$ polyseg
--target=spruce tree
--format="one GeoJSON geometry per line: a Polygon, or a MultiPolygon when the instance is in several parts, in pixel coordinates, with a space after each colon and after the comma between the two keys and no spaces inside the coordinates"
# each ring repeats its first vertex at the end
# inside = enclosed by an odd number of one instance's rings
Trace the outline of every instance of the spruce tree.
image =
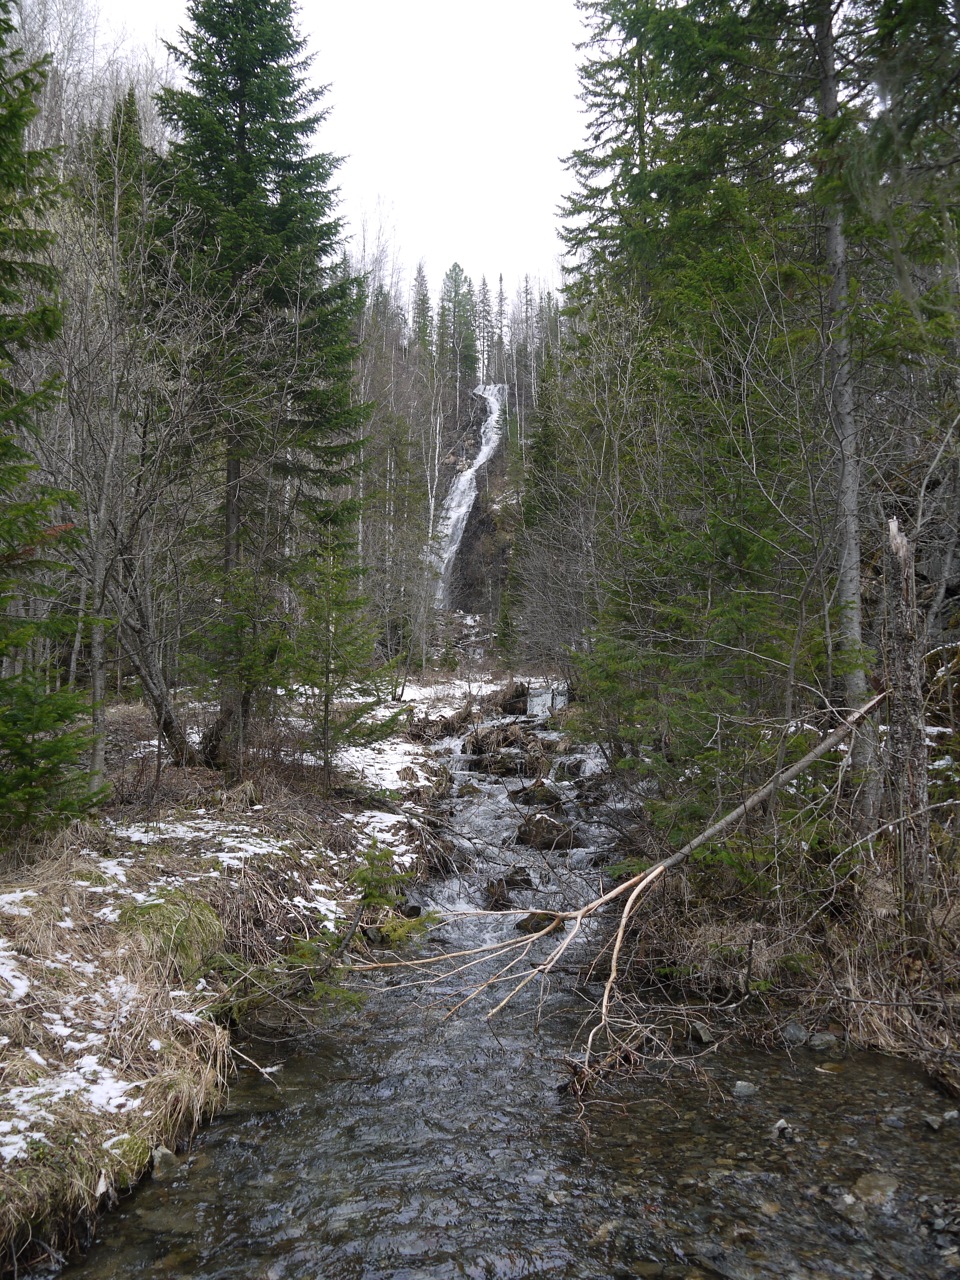
{"type": "Polygon", "coordinates": [[[442,283],[438,310],[436,343],[438,364],[442,375],[447,379],[453,393],[453,409],[458,418],[464,410],[470,393],[474,390],[478,375],[478,362],[476,320],[476,300],[472,282],[459,263],[454,263],[448,270],[442,283]]]}
{"type": "Polygon", "coordinates": [[[28,352],[52,339],[60,323],[60,314],[52,292],[56,281],[42,258],[50,236],[38,227],[38,219],[50,208],[55,196],[49,153],[25,147],[25,138],[44,79],[43,63],[25,63],[16,45],[11,3],[0,2],[0,199],[4,212],[0,241],[0,836],[82,814],[95,800],[80,766],[87,738],[76,726],[83,713],[82,701],[70,691],[50,689],[41,669],[41,651],[57,632],[35,605],[44,593],[43,574],[49,551],[70,527],[57,520],[65,496],[35,484],[35,468],[27,449],[36,413],[49,403],[55,389],[48,383],[28,393],[21,363],[28,352]]]}
{"type": "Polygon", "coordinates": [[[422,261],[418,264],[414,281],[411,305],[411,330],[414,340],[422,353],[428,356],[432,349],[433,339],[433,319],[432,308],[425,268],[422,261]]]}
{"type": "Polygon", "coordinates": [[[338,491],[354,477],[362,412],[351,399],[352,328],[360,300],[359,283],[339,268],[341,225],[335,214],[331,178],[338,162],[331,155],[310,153],[312,135],[326,113],[314,109],[323,92],[309,85],[305,43],[296,32],[292,0],[192,0],[178,46],[169,46],[187,84],[160,94],[160,113],[176,134],[170,152],[182,199],[196,214],[195,256],[208,293],[220,301],[232,335],[203,372],[218,420],[224,481],[221,612],[215,621],[222,706],[202,745],[208,763],[238,769],[245,727],[258,688],[265,686],[290,630],[276,621],[288,608],[299,556],[310,552],[311,525],[322,530],[350,518],[352,507],[338,500],[338,491]]]}

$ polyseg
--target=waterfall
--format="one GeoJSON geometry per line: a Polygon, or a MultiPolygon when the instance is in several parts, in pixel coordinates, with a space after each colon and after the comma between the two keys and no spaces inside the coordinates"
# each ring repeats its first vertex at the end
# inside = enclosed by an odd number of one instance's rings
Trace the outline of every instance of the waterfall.
{"type": "Polygon", "coordinates": [[[482,427],[480,448],[476,457],[468,468],[456,476],[444,504],[438,525],[439,545],[435,560],[439,576],[436,594],[436,605],[441,608],[449,607],[451,578],[453,567],[467,521],[476,499],[478,490],[477,479],[479,471],[490,459],[498,447],[502,434],[501,416],[507,387],[500,385],[482,385],[474,390],[487,401],[488,415],[482,427]]]}

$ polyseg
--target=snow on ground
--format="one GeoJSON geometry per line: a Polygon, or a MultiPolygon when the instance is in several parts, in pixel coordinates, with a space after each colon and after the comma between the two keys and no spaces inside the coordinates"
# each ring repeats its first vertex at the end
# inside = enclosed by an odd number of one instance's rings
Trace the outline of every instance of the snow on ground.
{"type": "Polygon", "coordinates": [[[339,767],[354,774],[364,783],[374,788],[392,792],[399,792],[412,787],[428,785],[436,772],[436,766],[430,755],[419,745],[390,739],[369,746],[346,748],[339,753],[337,760],[339,767]]]}
{"type": "Polygon", "coordinates": [[[399,704],[410,706],[417,717],[428,716],[438,718],[452,715],[461,710],[465,703],[470,703],[504,686],[505,680],[479,675],[471,680],[453,678],[432,684],[417,684],[409,681],[405,686],[399,704]]]}
{"type": "Polygon", "coordinates": [[[25,976],[18,962],[14,957],[14,951],[12,945],[4,939],[0,939],[0,980],[9,990],[8,999],[13,1003],[17,1003],[25,997],[30,989],[29,979],[25,976]]]}
{"type": "Polygon", "coordinates": [[[420,848],[417,829],[408,817],[376,811],[365,811],[354,818],[354,827],[363,834],[367,845],[375,843],[378,848],[390,851],[393,865],[401,870],[408,870],[415,862],[420,848]]]}
{"type": "MultiPolygon", "coordinates": [[[[192,894],[204,901],[204,889],[239,887],[249,869],[278,867],[274,887],[289,915],[290,937],[331,925],[353,909],[353,869],[372,846],[389,851],[397,870],[409,870],[422,847],[418,799],[441,775],[436,761],[422,746],[390,739],[377,745],[344,751],[339,762],[373,788],[390,793],[404,805],[401,813],[369,808],[341,819],[352,831],[353,851],[332,852],[318,843],[312,849],[300,833],[273,832],[258,807],[237,816],[201,809],[151,821],[102,822],[87,847],[77,847],[64,880],[39,888],[9,886],[0,895],[0,1022],[10,1034],[0,1036],[4,1065],[0,1102],[0,1167],[27,1162],[62,1138],[64,1107],[100,1116],[106,1145],[123,1141],[123,1117],[134,1110],[141,1118],[151,1114],[140,1105],[150,1081],[150,1054],[155,1055],[158,1071],[169,1047],[179,1034],[197,1034],[210,996],[203,979],[184,981],[186,991],[164,991],[160,1002],[145,1013],[146,997],[130,964],[135,952],[124,924],[131,914],[165,906],[192,894]],[[139,1066],[125,1068],[115,1055],[141,1039],[139,1066]]],[[[496,686],[487,678],[407,687],[402,702],[417,716],[448,716],[496,686]]]]}

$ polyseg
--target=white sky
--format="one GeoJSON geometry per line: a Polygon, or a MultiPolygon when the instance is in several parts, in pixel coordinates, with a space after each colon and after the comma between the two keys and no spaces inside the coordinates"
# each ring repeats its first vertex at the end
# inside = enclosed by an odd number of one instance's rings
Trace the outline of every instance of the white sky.
{"type": "MultiPolygon", "coordinates": [[[[355,243],[385,241],[407,284],[422,257],[433,293],[449,265],[458,260],[477,285],[484,273],[493,288],[502,271],[508,296],[525,273],[554,285],[558,278],[557,206],[571,185],[560,160],[582,141],[575,44],[583,35],[574,0],[484,0],[482,6],[462,0],[300,0],[301,27],[316,55],[312,71],[318,83],[330,84],[325,103],[332,109],[317,138],[319,148],[346,157],[338,175],[342,209],[355,243]]],[[[122,24],[133,39],[150,42],[155,33],[174,41],[186,9],[181,0],[156,0],[144,5],[125,0],[91,0],[108,23],[122,24]]]]}

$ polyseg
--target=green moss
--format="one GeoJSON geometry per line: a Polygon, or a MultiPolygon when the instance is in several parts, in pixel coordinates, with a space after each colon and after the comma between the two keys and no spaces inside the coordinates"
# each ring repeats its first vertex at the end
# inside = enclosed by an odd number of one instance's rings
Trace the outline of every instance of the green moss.
{"type": "Polygon", "coordinates": [[[85,868],[76,872],[76,879],[78,883],[82,882],[85,885],[100,887],[115,885],[116,882],[110,879],[102,873],[94,869],[85,868]]]}
{"type": "Polygon", "coordinates": [[[121,1191],[127,1191],[139,1180],[147,1166],[150,1154],[149,1144],[142,1138],[129,1135],[125,1135],[112,1142],[108,1149],[111,1162],[111,1172],[117,1188],[121,1191]]]}
{"type": "Polygon", "coordinates": [[[210,904],[174,888],[151,902],[126,904],[121,910],[119,924],[124,928],[137,933],[146,940],[153,954],[159,958],[167,957],[175,962],[185,982],[207,970],[211,960],[222,948],[225,936],[222,924],[210,904]]]}

